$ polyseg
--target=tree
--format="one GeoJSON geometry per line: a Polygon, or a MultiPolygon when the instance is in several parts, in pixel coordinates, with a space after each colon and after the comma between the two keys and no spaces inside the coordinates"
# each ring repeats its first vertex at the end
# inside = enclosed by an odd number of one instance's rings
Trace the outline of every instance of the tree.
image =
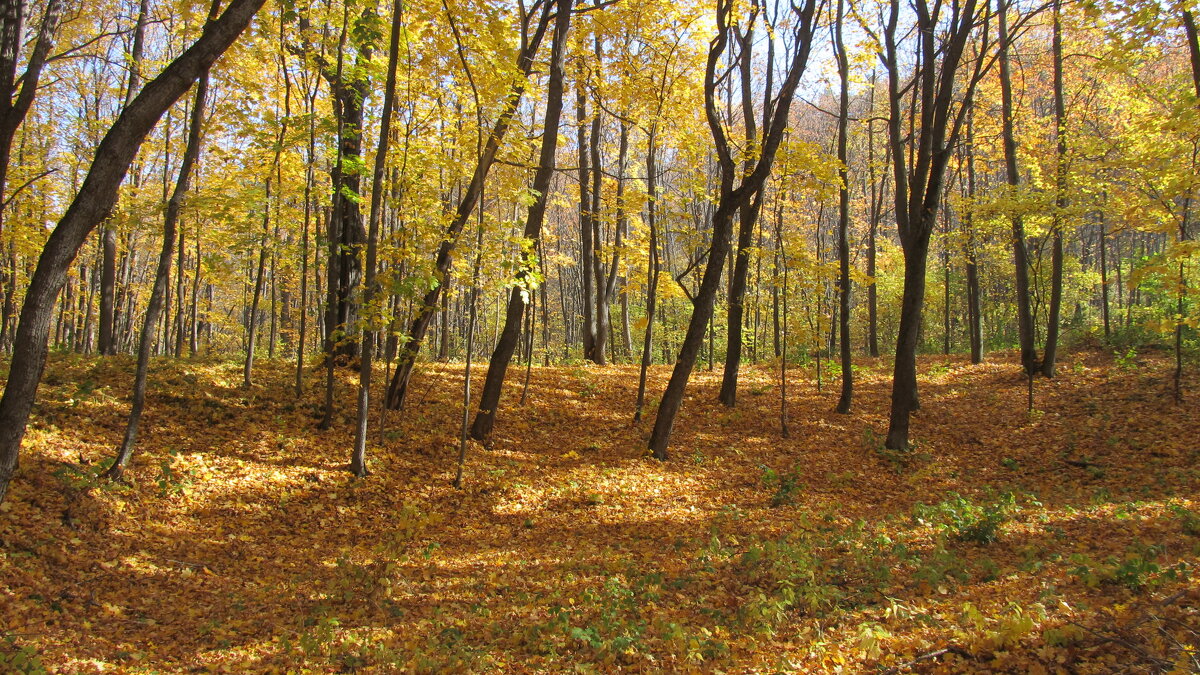
{"type": "Polygon", "coordinates": [[[916,356],[925,292],[925,277],[930,238],[936,223],[946,168],[956,145],[971,95],[984,70],[985,61],[982,55],[971,63],[962,58],[976,26],[987,19],[988,9],[971,0],[946,4],[941,0],[917,0],[911,4],[915,14],[915,37],[911,38],[918,66],[910,81],[904,82],[901,59],[900,0],[890,0],[888,18],[883,31],[884,52],[880,55],[888,74],[888,137],[894,188],[895,214],[899,238],[904,256],[904,285],[896,347],[887,448],[901,450],[908,449],[910,416],[918,407],[916,356]],[[905,114],[910,105],[915,112],[907,131],[904,127],[905,114]],[[962,70],[969,66],[966,83],[958,82],[962,70]],[[963,98],[956,106],[956,94],[963,98]]]}
{"type": "MultiPolygon", "coordinates": [[[[367,236],[363,304],[368,313],[374,313],[373,305],[378,294],[377,267],[379,234],[383,196],[383,184],[391,137],[391,127],[396,86],[398,56],[403,22],[403,0],[394,0],[389,41],[386,79],[383,98],[379,136],[372,174],[368,232],[367,236]]],[[[367,476],[366,451],[372,370],[374,323],[369,317],[363,324],[357,402],[356,434],[349,469],[358,477],[367,476]]]]}
{"type": "Polygon", "coordinates": [[[693,298],[693,310],[679,355],[658,409],[649,445],[655,459],[665,460],[675,418],[682,404],[683,394],[703,342],[705,330],[712,318],[714,303],[726,257],[729,251],[733,217],[738,210],[746,207],[765,182],[788,121],[790,106],[800,79],[806,67],[811,49],[817,0],[806,0],[793,8],[795,22],[791,31],[792,55],[777,98],[772,102],[769,123],[764,125],[758,160],[735,188],[737,170],[717,104],[718,66],[729,44],[734,20],[732,0],[718,0],[716,10],[717,35],[711,43],[706,64],[704,86],[705,112],[714,141],[721,172],[721,182],[718,203],[711,217],[712,233],[707,262],[700,286],[693,298]]]}
{"type": "Polygon", "coordinates": [[[838,241],[838,253],[839,273],[838,280],[840,357],[842,385],[836,412],[845,414],[850,412],[853,394],[853,380],[850,329],[851,294],[849,224],[850,216],[850,190],[848,174],[847,139],[849,111],[849,65],[842,32],[844,13],[844,0],[838,0],[833,42],[835,50],[840,84],[839,95],[837,150],[839,164],[838,241]]]}
{"type": "MultiPolygon", "coordinates": [[[[175,186],[166,207],[163,228],[163,241],[152,291],[139,343],[132,404],[124,436],[113,463],[106,473],[113,480],[119,480],[134,450],[141,416],[145,403],[147,374],[155,330],[161,313],[169,279],[170,268],[180,211],[189,187],[192,173],[200,152],[209,77],[207,71],[200,75],[196,87],[186,145],[175,186]]],[[[218,6],[214,2],[213,11],[218,6]]]]}
{"type": "MultiPolygon", "coordinates": [[[[526,10],[523,3],[520,24],[521,42],[516,61],[517,75],[511,82],[500,112],[487,135],[482,150],[478,152],[470,183],[462,193],[437,251],[434,274],[438,281],[426,294],[416,309],[408,334],[408,340],[401,349],[396,369],[388,388],[386,404],[389,409],[400,409],[403,405],[414,365],[425,336],[434,317],[453,262],[453,254],[463,228],[480,199],[488,175],[522,101],[540,44],[554,16],[551,11],[554,4],[553,0],[537,0],[526,10]]],[[[465,54],[460,44],[459,56],[466,68],[465,54]]]]}
{"type": "Polygon", "coordinates": [[[542,141],[538,164],[531,187],[534,199],[528,210],[524,229],[520,264],[510,293],[504,324],[490,361],[478,410],[472,424],[471,436],[479,441],[489,436],[494,426],[507,368],[516,348],[523,316],[528,299],[537,287],[536,270],[536,246],[540,238],[554,170],[564,86],[564,56],[573,0],[558,0],[551,51],[542,141]]]}
{"type": "Polygon", "coordinates": [[[14,343],[10,374],[0,405],[0,503],[18,464],[19,450],[44,366],[54,303],[66,280],[67,270],[88,235],[109,213],[115,204],[119,187],[142,141],[162,116],[239,36],[262,5],[263,0],[232,0],[221,16],[206,25],[200,37],[157,76],[146,84],[109,130],[97,148],[89,171],[78,192],[46,243],[26,294],[14,343]]]}

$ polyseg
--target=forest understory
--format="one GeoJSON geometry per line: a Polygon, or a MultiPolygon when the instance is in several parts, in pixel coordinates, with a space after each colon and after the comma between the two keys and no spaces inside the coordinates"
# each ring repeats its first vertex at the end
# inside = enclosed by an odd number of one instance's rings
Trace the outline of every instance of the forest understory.
{"type": "MultiPolygon", "coordinates": [[[[507,377],[503,414],[490,443],[469,445],[463,489],[452,488],[462,393],[462,365],[420,364],[407,408],[372,429],[370,477],[355,480],[343,467],[353,437],[352,374],[340,374],[341,416],[330,431],[318,432],[319,390],[295,401],[287,364],[265,361],[253,389],[240,388],[240,363],[160,360],[152,363],[143,441],[122,485],[98,477],[122,435],[134,363],[130,357],[52,356],[26,440],[21,469],[0,509],[0,654],[9,668],[62,673],[239,672],[1002,672],[1025,673],[1194,672],[1200,669],[1200,463],[1200,418],[1193,403],[1174,404],[1167,355],[1117,356],[1096,349],[1066,354],[1056,378],[1036,380],[1034,411],[1026,411],[1025,379],[1014,354],[994,354],[981,366],[960,357],[922,356],[914,451],[884,451],[891,367],[883,360],[862,360],[852,414],[835,414],[836,386],[817,391],[812,367],[788,372],[789,439],[779,433],[779,370],[748,367],[735,409],[716,403],[720,372],[700,371],[690,386],[668,462],[647,457],[648,422],[632,424],[635,366],[533,367],[526,405],[518,406],[524,370],[507,377]]],[[[652,367],[649,391],[661,391],[670,371],[652,367]]],[[[1195,369],[1187,369],[1183,391],[1194,401],[1195,369]]]]}

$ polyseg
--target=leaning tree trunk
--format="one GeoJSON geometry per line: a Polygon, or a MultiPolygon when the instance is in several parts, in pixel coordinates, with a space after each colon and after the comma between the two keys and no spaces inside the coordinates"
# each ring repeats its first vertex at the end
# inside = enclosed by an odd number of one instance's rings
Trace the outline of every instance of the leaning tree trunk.
{"type": "Polygon", "coordinates": [[[27,291],[14,343],[9,377],[0,405],[0,502],[17,467],[20,447],[45,363],[47,343],[55,300],[63,287],[70,266],[89,234],[108,216],[116,202],[119,187],[144,139],[164,113],[233,42],[247,26],[264,0],[232,0],[223,14],[207,25],[200,38],[146,85],[113,125],[97,148],[93,162],[75,198],[47,240],[27,291]]]}
{"type": "MultiPolygon", "coordinates": [[[[102,258],[99,317],[99,351],[101,355],[114,355],[117,350],[116,337],[116,272],[117,232],[114,223],[107,223],[102,232],[102,258]]],[[[127,107],[138,89],[143,52],[145,27],[148,10],[148,0],[141,0],[133,34],[133,41],[130,54],[129,78],[127,84],[124,103],[127,107]]],[[[134,181],[136,187],[137,175],[135,171],[134,181]]]]}
{"type": "Polygon", "coordinates": [[[717,4],[717,36],[711,44],[706,64],[704,95],[706,115],[721,165],[720,197],[712,218],[711,248],[700,286],[693,299],[693,312],[672,374],[660,403],[649,445],[655,459],[665,460],[674,421],[682,405],[685,388],[703,344],[705,330],[711,320],[721,275],[730,247],[734,213],[747,206],[754,193],[761,190],[769,173],[786,126],[792,99],[810,54],[816,1],[809,0],[793,8],[797,21],[794,28],[793,56],[768,124],[764,125],[764,137],[759,145],[762,150],[752,171],[745,175],[738,187],[733,186],[738,171],[730,152],[730,147],[717,106],[716,97],[718,64],[729,43],[733,4],[723,0],[717,4]]]}
{"type": "Polygon", "coordinates": [[[144,323],[139,345],[132,404],[124,436],[113,463],[106,473],[111,478],[119,480],[134,450],[141,416],[145,401],[147,373],[155,326],[163,307],[167,286],[179,215],[183,200],[189,188],[191,174],[200,152],[201,136],[208,84],[208,74],[203,73],[197,84],[187,140],[176,183],[166,208],[164,219],[163,241],[154,283],[144,323]]]}
{"type": "MultiPolygon", "coordinates": [[[[534,67],[534,59],[549,24],[550,10],[554,3],[546,1],[539,19],[530,37],[527,24],[522,27],[522,48],[517,59],[518,77],[510,87],[502,110],[485,140],[482,153],[478,156],[471,181],[461,196],[453,218],[447,228],[437,253],[434,275],[440,280],[447,280],[453,261],[453,253],[462,230],[480,198],[487,176],[503,141],[520,106],[528,79],[534,67]]],[[[444,284],[439,283],[425,295],[417,310],[409,331],[409,340],[402,346],[389,388],[385,404],[390,409],[398,409],[402,407],[408,392],[408,385],[420,348],[437,309],[444,284]]]]}
{"type": "Polygon", "coordinates": [[[563,88],[563,64],[573,0],[559,0],[553,36],[543,138],[537,170],[531,187],[537,197],[529,209],[524,234],[525,239],[534,244],[523,250],[520,270],[517,274],[517,283],[511,291],[503,327],[488,368],[479,408],[472,425],[471,436],[480,441],[489,436],[494,426],[506,371],[517,344],[527,294],[536,290],[529,282],[536,245],[540,238],[551,183],[555,169],[555,156],[562,108],[563,88]]]}

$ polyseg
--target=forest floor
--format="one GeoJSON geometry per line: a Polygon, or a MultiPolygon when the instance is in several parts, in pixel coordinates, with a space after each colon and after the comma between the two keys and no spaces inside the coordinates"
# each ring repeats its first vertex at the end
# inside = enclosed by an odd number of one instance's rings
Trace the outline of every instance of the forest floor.
{"type": "MultiPolygon", "coordinates": [[[[882,450],[891,375],[883,360],[863,360],[852,415],[835,414],[836,382],[817,392],[811,369],[793,369],[788,387],[789,439],[780,437],[778,371],[746,367],[736,409],[715,403],[720,372],[696,372],[676,426],[667,463],[645,456],[653,405],[641,425],[631,423],[637,375],[634,365],[534,367],[526,405],[518,406],[524,370],[512,369],[494,439],[468,448],[463,490],[452,488],[462,383],[461,365],[419,365],[407,411],[392,414],[368,450],[372,476],[356,481],[344,470],[352,440],[352,373],[341,373],[340,414],[332,431],[316,431],[320,374],[310,370],[304,400],[293,398],[289,365],[264,361],[250,390],[241,389],[239,363],[155,361],[131,487],[96,479],[123,432],[133,361],[53,355],[25,443],[20,472],[0,510],[0,671],[19,671],[22,658],[53,672],[689,672],[1196,672],[1200,667],[1200,389],[1189,375],[1189,404],[1172,404],[1168,359],[1082,351],[1065,355],[1058,378],[1037,380],[1035,410],[1026,411],[1024,381],[1013,354],[992,354],[984,365],[936,355],[921,358],[922,409],[913,421],[916,450],[902,454],[882,450]]],[[[651,372],[650,396],[661,393],[670,369],[656,366],[651,372]]]]}

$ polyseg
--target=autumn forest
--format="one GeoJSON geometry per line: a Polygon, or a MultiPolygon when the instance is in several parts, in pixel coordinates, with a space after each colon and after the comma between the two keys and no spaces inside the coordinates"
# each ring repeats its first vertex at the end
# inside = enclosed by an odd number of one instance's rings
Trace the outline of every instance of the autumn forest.
{"type": "Polygon", "coordinates": [[[0,0],[0,670],[5,673],[328,672],[1200,673],[1200,293],[1200,40],[1189,0],[6,0],[0,0]]]}

